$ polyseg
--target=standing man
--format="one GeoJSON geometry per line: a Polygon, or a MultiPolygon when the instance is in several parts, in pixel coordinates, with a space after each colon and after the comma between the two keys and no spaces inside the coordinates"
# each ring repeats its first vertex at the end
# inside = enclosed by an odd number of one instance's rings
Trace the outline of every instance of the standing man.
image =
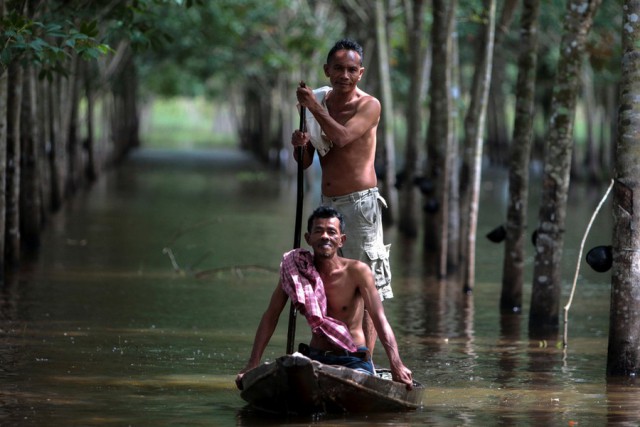
{"type": "MultiPolygon", "coordinates": [[[[323,73],[329,78],[330,86],[313,91],[302,83],[297,89],[296,95],[300,106],[305,108],[312,114],[307,114],[307,132],[295,131],[292,137],[292,145],[305,147],[302,160],[298,158],[298,150],[294,150],[294,158],[306,168],[312,164],[314,153],[318,150],[322,174],[321,188],[322,194],[322,205],[332,206],[341,213],[345,220],[347,239],[342,249],[342,256],[366,262],[373,271],[376,287],[382,300],[393,297],[389,261],[389,246],[383,244],[381,205],[386,206],[385,200],[379,195],[374,165],[376,146],[376,134],[381,112],[380,102],[374,97],[364,92],[357,86],[364,72],[362,64],[363,50],[357,42],[347,39],[337,41],[328,54],[323,73]]],[[[365,313],[363,327],[367,347],[373,351],[377,336],[369,315],[365,313]]]]}

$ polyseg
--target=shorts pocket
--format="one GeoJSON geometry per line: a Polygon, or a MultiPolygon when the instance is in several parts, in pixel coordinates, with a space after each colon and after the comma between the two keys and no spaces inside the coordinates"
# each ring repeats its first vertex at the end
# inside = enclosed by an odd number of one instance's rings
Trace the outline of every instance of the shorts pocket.
{"type": "Polygon", "coordinates": [[[369,194],[357,200],[357,207],[359,214],[364,220],[367,224],[371,225],[375,224],[378,218],[379,209],[377,203],[377,199],[370,194],[369,194]]]}
{"type": "Polygon", "coordinates": [[[389,258],[390,244],[367,248],[365,250],[369,259],[369,264],[373,273],[376,286],[382,299],[393,297],[391,290],[391,274],[389,258]]]}

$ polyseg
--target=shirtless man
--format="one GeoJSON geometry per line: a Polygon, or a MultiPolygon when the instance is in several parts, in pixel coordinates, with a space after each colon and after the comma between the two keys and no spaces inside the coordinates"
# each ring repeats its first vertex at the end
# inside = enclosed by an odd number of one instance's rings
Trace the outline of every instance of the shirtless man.
{"type": "MultiPolygon", "coordinates": [[[[313,250],[313,263],[322,280],[326,296],[327,308],[326,315],[345,324],[351,336],[353,342],[358,348],[357,354],[367,354],[362,323],[365,309],[369,312],[389,360],[393,379],[406,384],[409,390],[412,386],[412,373],[403,363],[400,358],[394,333],[388,322],[369,267],[360,261],[340,257],[337,253],[347,238],[342,229],[343,225],[341,215],[333,208],[321,206],[315,210],[309,219],[305,240],[313,250]]],[[[288,298],[287,294],[283,288],[281,279],[273,293],[268,307],[262,317],[256,333],[250,358],[247,364],[239,373],[235,382],[241,389],[241,379],[245,372],[258,366],[264,351],[277,325],[278,320],[288,298]]],[[[340,354],[348,362],[342,365],[348,366],[355,359],[361,358],[360,368],[370,372],[374,369],[369,362],[370,369],[366,366],[367,358],[350,353],[338,347],[320,332],[313,332],[309,347],[309,357],[324,362],[321,358],[313,355],[340,354]]]]}
{"type": "MultiPolygon", "coordinates": [[[[388,247],[384,245],[380,203],[386,207],[386,203],[378,192],[374,163],[376,147],[376,135],[381,109],[379,101],[356,86],[365,72],[362,66],[362,47],[352,40],[339,40],[330,51],[324,69],[325,75],[329,78],[331,89],[326,96],[323,103],[319,103],[311,89],[303,85],[297,88],[297,98],[300,106],[305,107],[313,116],[322,130],[323,138],[332,145],[326,155],[319,155],[322,172],[322,205],[332,206],[343,215],[349,240],[342,249],[342,256],[366,262],[374,273],[376,287],[382,300],[392,297],[388,247]]],[[[311,166],[316,149],[310,142],[310,135],[297,130],[292,137],[293,147],[304,146],[303,159],[298,159],[298,150],[294,149],[294,159],[302,161],[304,169],[311,166]]],[[[372,352],[377,338],[369,315],[365,313],[363,326],[367,346],[372,352]]]]}

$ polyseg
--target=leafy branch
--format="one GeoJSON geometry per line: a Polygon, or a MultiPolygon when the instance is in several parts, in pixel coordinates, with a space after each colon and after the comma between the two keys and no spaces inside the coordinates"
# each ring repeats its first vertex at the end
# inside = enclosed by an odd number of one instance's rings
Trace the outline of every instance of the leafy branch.
{"type": "Polygon", "coordinates": [[[99,30],[97,21],[81,21],[78,26],[68,19],[62,22],[46,22],[33,20],[23,15],[13,12],[4,17],[1,22],[0,45],[3,49],[0,53],[0,69],[3,73],[9,65],[17,61],[23,61],[37,64],[41,69],[40,77],[50,77],[53,72],[67,74],[63,66],[64,61],[75,54],[86,60],[92,60],[114,51],[110,46],[98,40],[99,30]]]}

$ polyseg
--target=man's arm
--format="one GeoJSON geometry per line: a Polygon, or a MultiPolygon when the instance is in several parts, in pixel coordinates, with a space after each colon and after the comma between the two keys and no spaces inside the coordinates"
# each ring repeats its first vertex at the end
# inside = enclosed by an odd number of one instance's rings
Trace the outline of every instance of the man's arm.
{"type": "Polygon", "coordinates": [[[394,333],[385,315],[383,306],[376,288],[372,273],[369,267],[365,264],[361,264],[357,267],[362,271],[363,280],[359,283],[363,283],[360,290],[364,300],[365,308],[369,313],[380,340],[389,359],[393,380],[407,384],[407,388],[411,389],[413,384],[411,371],[404,365],[399,355],[397,343],[394,333]]]}
{"type": "Polygon", "coordinates": [[[379,101],[375,98],[371,96],[367,96],[360,102],[354,115],[343,125],[337,122],[321,104],[316,99],[311,89],[307,87],[297,87],[297,97],[300,104],[305,107],[311,112],[330,141],[336,146],[341,148],[363,136],[369,130],[379,122],[381,107],[379,101]]]}
{"type": "Polygon", "coordinates": [[[288,298],[282,287],[280,281],[278,284],[271,297],[269,305],[264,313],[258,326],[254,340],[252,351],[249,360],[246,365],[238,374],[236,380],[236,384],[241,390],[241,380],[244,373],[258,366],[264,351],[273,334],[278,322],[279,318],[288,298]]]}

